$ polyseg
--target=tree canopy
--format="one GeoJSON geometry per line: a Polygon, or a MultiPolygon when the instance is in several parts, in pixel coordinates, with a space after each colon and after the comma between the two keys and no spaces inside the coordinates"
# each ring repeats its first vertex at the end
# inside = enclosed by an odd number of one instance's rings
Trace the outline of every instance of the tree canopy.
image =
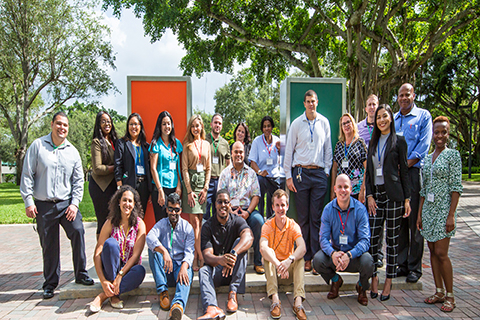
{"type": "Polygon", "coordinates": [[[114,55],[111,44],[105,39],[110,31],[100,23],[101,18],[93,13],[93,4],[88,0],[75,1],[57,0],[2,0],[0,4],[0,66],[0,111],[6,120],[16,145],[17,184],[19,183],[28,140],[28,131],[36,121],[71,99],[87,99],[104,94],[115,88],[107,73],[107,68],[114,68],[114,55]]]}
{"type": "Polygon", "coordinates": [[[195,74],[199,76],[212,70],[232,73],[235,63],[243,64],[249,60],[258,80],[271,79],[282,80],[293,65],[312,77],[339,76],[348,78],[348,108],[355,107],[357,113],[363,110],[365,98],[372,92],[389,98],[393,88],[405,81],[412,81],[416,70],[430,59],[436,47],[453,35],[461,31],[479,16],[480,9],[478,0],[460,0],[456,1],[436,0],[348,0],[341,1],[311,0],[278,0],[274,1],[256,0],[179,0],[175,1],[161,0],[156,1],[134,0],[104,0],[104,7],[111,7],[118,16],[123,8],[132,8],[137,16],[143,18],[145,32],[154,41],[159,40],[167,29],[171,29],[187,52],[180,65],[186,75],[195,74]]]}

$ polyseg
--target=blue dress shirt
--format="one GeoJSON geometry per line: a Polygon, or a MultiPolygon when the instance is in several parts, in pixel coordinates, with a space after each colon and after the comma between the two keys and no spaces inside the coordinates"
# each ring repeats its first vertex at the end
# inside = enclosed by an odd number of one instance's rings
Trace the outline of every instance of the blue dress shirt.
{"type": "Polygon", "coordinates": [[[193,228],[185,219],[180,218],[174,230],[168,218],[169,217],[159,220],[149,232],[146,239],[148,248],[152,251],[161,244],[168,250],[171,258],[175,261],[180,263],[187,262],[189,266],[192,266],[194,255],[194,246],[195,240],[193,228]]]}
{"type": "Polygon", "coordinates": [[[408,147],[407,160],[418,159],[420,160],[412,167],[423,168],[424,159],[428,152],[432,138],[432,119],[431,115],[427,110],[419,108],[414,104],[410,112],[404,116],[399,112],[395,114],[395,125],[396,133],[405,137],[408,147]]]}
{"type": "Polygon", "coordinates": [[[321,218],[320,239],[321,248],[326,255],[330,256],[335,251],[350,252],[353,258],[360,257],[363,253],[367,252],[370,246],[370,229],[367,210],[365,206],[360,202],[352,197],[350,197],[350,204],[348,210],[342,211],[337,203],[337,198],[326,205],[321,218]],[[345,226],[345,230],[344,234],[348,237],[348,244],[344,245],[340,245],[339,241],[342,229],[342,224],[339,215],[339,211],[345,226]]]}

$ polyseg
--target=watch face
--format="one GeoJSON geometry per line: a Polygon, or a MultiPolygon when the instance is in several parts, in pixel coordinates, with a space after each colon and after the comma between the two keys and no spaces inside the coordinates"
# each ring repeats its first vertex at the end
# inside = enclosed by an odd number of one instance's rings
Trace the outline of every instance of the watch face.
{"type": "Polygon", "coordinates": [[[236,251],[232,249],[230,253],[234,255],[237,255],[236,251]]]}

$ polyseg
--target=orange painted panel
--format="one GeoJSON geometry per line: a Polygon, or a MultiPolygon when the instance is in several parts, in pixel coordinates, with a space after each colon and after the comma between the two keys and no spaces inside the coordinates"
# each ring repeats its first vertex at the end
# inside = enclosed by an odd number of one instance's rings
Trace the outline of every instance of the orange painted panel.
{"type": "MultiPolygon", "coordinates": [[[[188,90],[187,81],[170,81],[154,80],[150,81],[144,80],[132,80],[130,84],[131,112],[140,114],[143,120],[148,143],[151,141],[158,115],[165,110],[169,112],[172,116],[174,124],[176,138],[182,142],[186,132],[188,108],[187,101],[188,90]]],[[[147,207],[144,219],[147,227],[147,232],[152,228],[155,222],[153,207],[150,202],[147,207]]]]}

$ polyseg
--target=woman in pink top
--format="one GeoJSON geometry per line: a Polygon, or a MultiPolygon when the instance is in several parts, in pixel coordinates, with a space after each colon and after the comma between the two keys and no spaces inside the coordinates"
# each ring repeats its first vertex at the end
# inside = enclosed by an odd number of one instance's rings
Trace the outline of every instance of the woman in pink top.
{"type": "Polygon", "coordinates": [[[90,304],[90,311],[93,313],[100,311],[102,305],[107,298],[110,298],[110,303],[113,308],[123,308],[123,301],[120,300],[119,295],[132,290],[138,287],[142,283],[145,276],[145,269],[141,264],[141,254],[145,245],[146,235],[146,228],[144,222],[139,216],[143,215],[138,192],[132,187],[128,185],[122,185],[113,196],[109,205],[109,215],[107,220],[102,228],[95,250],[94,257],[94,262],[96,271],[103,290],[90,304]]]}

